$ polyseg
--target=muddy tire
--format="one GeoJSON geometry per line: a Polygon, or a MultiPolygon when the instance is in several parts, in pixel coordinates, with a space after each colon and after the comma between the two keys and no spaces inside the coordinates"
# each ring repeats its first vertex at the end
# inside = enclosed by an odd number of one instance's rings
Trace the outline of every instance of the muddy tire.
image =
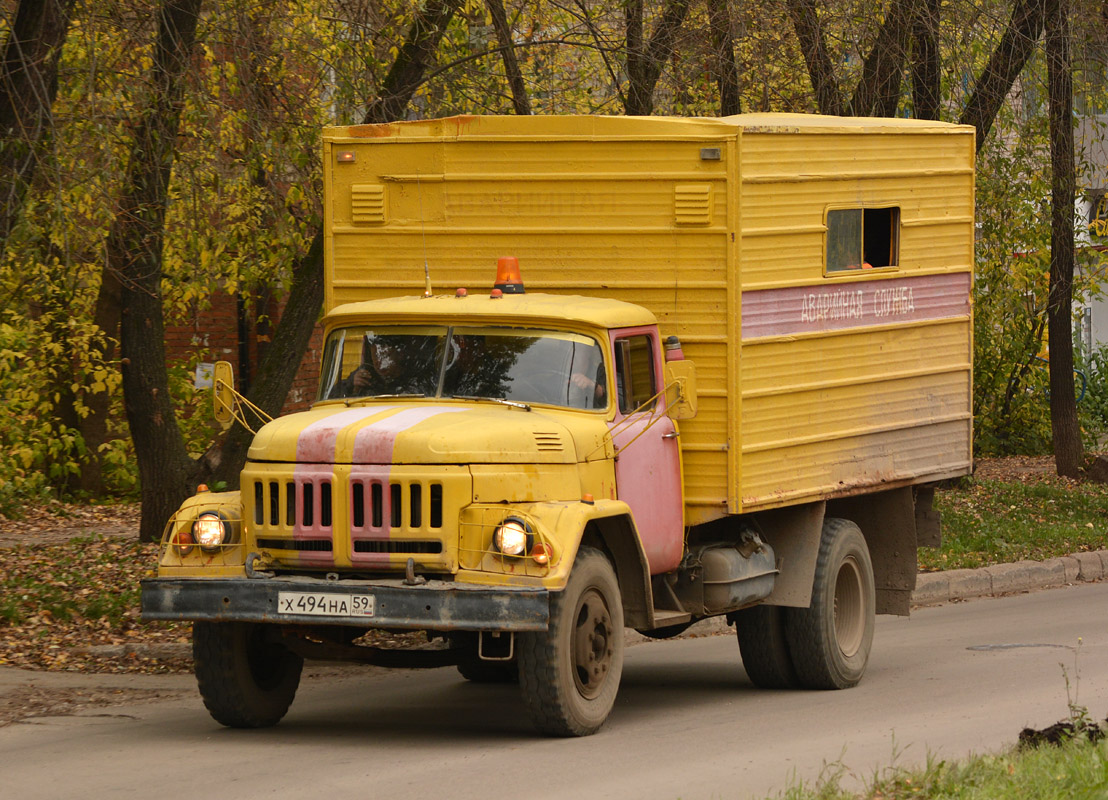
{"type": "Polygon", "coordinates": [[[594,733],[606,720],[614,704],[622,673],[624,640],[622,603],[618,584],[612,565],[599,550],[583,546],[579,551],[565,590],[551,596],[549,630],[519,634],[517,644],[517,658],[523,698],[533,722],[541,733],[558,736],[582,736],[594,733]]]}
{"type": "Polygon", "coordinates": [[[731,617],[734,621],[743,667],[754,686],[766,689],[787,689],[797,687],[798,681],[788,647],[785,626],[786,609],[776,606],[760,605],[733,613],[731,617]]]}
{"type": "Polygon", "coordinates": [[[788,609],[786,627],[788,647],[800,686],[811,689],[841,689],[856,685],[864,673],[871,648],[875,622],[875,591],[872,564],[865,540],[857,525],[847,520],[828,518],[824,523],[814,579],[811,606],[806,609],[788,609]]]}
{"type": "Polygon", "coordinates": [[[237,728],[256,728],[273,726],[282,719],[294,699],[302,671],[303,659],[279,643],[267,641],[266,626],[248,623],[220,623],[197,621],[193,627],[194,668],[201,696],[212,717],[225,726],[237,728]]]}

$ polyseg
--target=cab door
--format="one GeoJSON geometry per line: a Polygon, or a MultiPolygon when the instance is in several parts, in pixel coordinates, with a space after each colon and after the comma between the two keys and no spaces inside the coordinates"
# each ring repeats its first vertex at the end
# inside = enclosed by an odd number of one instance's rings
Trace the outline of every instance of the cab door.
{"type": "Polygon", "coordinates": [[[680,452],[675,424],[666,414],[661,349],[657,327],[650,326],[613,330],[610,334],[614,365],[614,375],[615,419],[609,423],[616,451],[615,472],[617,497],[629,505],[649,564],[651,575],[667,572],[677,567],[683,555],[684,513],[680,452]]]}

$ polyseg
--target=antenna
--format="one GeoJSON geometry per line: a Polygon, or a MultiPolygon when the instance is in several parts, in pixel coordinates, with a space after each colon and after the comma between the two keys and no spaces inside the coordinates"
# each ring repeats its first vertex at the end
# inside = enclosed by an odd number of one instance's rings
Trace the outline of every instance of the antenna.
{"type": "Polygon", "coordinates": [[[425,285],[423,296],[428,298],[433,295],[428,263],[427,252],[424,215],[422,205],[422,190],[418,170],[416,175],[417,185],[417,192],[419,203],[420,220],[422,241],[424,257],[425,285]]]}

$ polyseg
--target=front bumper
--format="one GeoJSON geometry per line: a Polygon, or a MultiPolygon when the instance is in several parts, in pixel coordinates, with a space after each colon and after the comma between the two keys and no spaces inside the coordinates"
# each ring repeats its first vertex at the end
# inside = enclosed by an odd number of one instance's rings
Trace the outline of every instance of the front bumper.
{"type": "Polygon", "coordinates": [[[431,580],[416,586],[407,585],[401,580],[330,580],[298,576],[266,579],[199,579],[155,578],[142,580],[142,618],[148,620],[189,620],[238,621],[427,630],[522,631],[547,630],[549,614],[549,591],[536,588],[478,586],[431,580]],[[278,603],[279,592],[310,592],[340,598],[358,595],[373,595],[375,609],[373,617],[327,616],[281,612],[278,603]]]}

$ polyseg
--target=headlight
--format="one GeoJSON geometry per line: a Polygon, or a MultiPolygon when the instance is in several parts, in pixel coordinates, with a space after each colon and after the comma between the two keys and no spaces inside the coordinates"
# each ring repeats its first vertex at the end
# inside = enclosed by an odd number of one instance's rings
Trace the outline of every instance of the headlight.
{"type": "Polygon", "coordinates": [[[204,512],[197,518],[192,527],[193,538],[205,550],[216,550],[223,544],[227,543],[230,538],[230,525],[215,512],[204,512]]]}
{"type": "Polygon", "coordinates": [[[496,528],[493,538],[493,545],[496,550],[505,555],[514,556],[522,556],[527,553],[533,540],[533,533],[529,525],[523,520],[516,517],[508,517],[503,523],[496,528]]]}

